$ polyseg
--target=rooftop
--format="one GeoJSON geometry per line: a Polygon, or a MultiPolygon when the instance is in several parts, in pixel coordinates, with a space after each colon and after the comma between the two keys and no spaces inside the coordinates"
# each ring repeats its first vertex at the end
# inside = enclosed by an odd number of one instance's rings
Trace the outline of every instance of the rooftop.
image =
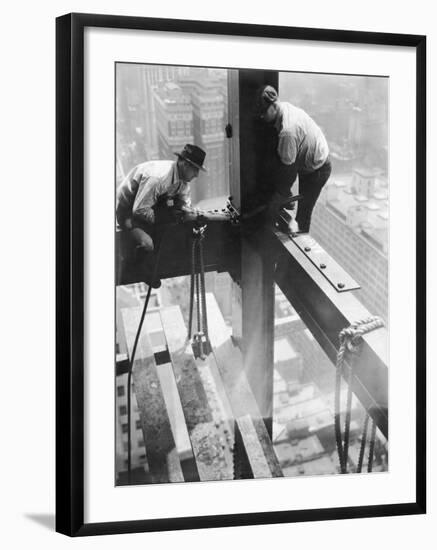
{"type": "Polygon", "coordinates": [[[388,223],[389,219],[388,200],[388,186],[387,181],[378,169],[370,169],[366,171],[355,170],[354,174],[335,176],[327,185],[323,192],[326,204],[332,210],[348,225],[354,228],[358,233],[362,233],[365,238],[370,237],[372,244],[385,251],[388,244],[388,223]]]}

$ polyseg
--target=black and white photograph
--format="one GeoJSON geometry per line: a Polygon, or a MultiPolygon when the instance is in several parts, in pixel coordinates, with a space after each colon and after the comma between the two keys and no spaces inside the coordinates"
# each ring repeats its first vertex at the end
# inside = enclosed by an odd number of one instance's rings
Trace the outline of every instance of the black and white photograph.
{"type": "Polygon", "coordinates": [[[389,332],[390,190],[389,149],[390,77],[378,75],[303,72],[139,63],[116,61],[114,71],[115,102],[114,231],[115,316],[114,369],[115,418],[114,481],[116,486],[262,479],[346,475],[376,476],[389,471],[389,332]]]}
{"type": "Polygon", "coordinates": [[[72,536],[182,530],[420,514],[425,513],[425,154],[425,36],[383,33],[90,14],[68,14],[57,19],[57,343],[57,531],[72,536]]]}
{"type": "Polygon", "coordinates": [[[436,105],[437,87],[437,31],[430,1],[419,0],[405,9],[395,0],[289,2],[170,0],[164,2],[76,0],[39,3],[8,2],[2,13],[2,159],[4,198],[2,314],[2,548],[60,550],[140,548],[164,550],[261,550],[300,547],[323,550],[430,549],[437,533],[437,478],[431,472],[437,439],[432,419],[437,417],[437,348],[432,344],[436,325],[432,304],[437,302],[436,232],[437,168],[432,160],[437,144],[436,105]]]}

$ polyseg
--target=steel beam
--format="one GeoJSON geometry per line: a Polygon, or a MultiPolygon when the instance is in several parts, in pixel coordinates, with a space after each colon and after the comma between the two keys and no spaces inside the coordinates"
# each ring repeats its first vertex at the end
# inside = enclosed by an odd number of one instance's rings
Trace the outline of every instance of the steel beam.
{"type": "MultiPolygon", "coordinates": [[[[372,314],[354,297],[354,291],[338,292],[290,237],[279,232],[271,232],[270,237],[271,246],[276,248],[278,259],[275,274],[276,282],[332,362],[335,364],[339,347],[339,334],[342,329],[359,320],[367,318],[372,314]]],[[[354,379],[352,389],[377,424],[384,436],[388,438],[388,331],[384,328],[380,328],[364,336],[359,354],[354,361],[354,379]]]]}
{"type": "MultiPolygon", "coordinates": [[[[241,330],[236,330],[234,336],[241,339],[244,361],[244,369],[269,434],[272,435],[273,386],[274,292],[272,263],[251,242],[251,235],[241,237],[240,269],[237,277],[241,284],[241,323],[235,323],[241,330]]],[[[257,90],[263,85],[268,84],[278,87],[278,73],[273,71],[240,70],[232,74],[229,83],[229,96],[232,100],[229,106],[230,122],[233,129],[231,147],[231,172],[230,185],[233,202],[237,208],[244,210],[261,201],[261,196],[265,196],[268,183],[266,168],[272,147],[266,147],[266,143],[271,141],[272,133],[270,129],[255,119],[253,109],[257,90]]],[[[236,297],[239,293],[234,289],[233,293],[236,297]]]]}
{"type": "MultiPolygon", "coordinates": [[[[238,231],[230,222],[214,221],[209,223],[205,234],[204,249],[205,271],[228,271],[232,273],[238,261],[240,250],[240,240],[235,236],[238,231]]],[[[191,235],[192,225],[182,224],[168,228],[162,239],[158,270],[158,277],[163,279],[187,275],[191,273],[191,248],[192,240],[191,235]]],[[[128,262],[124,258],[133,253],[123,240],[122,232],[115,232],[116,269],[116,285],[122,285],[145,281],[144,277],[136,265],[128,262]]]]}

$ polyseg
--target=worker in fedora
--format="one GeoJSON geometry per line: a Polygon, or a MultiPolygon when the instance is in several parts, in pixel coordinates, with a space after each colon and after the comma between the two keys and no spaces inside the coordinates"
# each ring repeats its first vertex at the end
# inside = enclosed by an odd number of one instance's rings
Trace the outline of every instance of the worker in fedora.
{"type": "Polygon", "coordinates": [[[134,167],[128,174],[117,190],[116,197],[116,212],[117,224],[123,232],[123,236],[134,248],[134,262],[140,265],[146,283],[156,288],[160,286],[159,279],[153,280],[155,243],[156,239],[156,228],[157,224],[186,219],[194,218],[198,211],[191,206],[190,193],[190,184],[198,175],[200,170],[205,171],[204,162],[206,154],[201,148],[191,144],[186,144],[182,151],[176,154],[177,160],[161,160],[145,162],[134,167]]]}
{"type": "Polygon", "coordinates": [[[302,197],[299,202],[296,218],[300,232],[308,232],[310,228],[312,212],[321,191],[331,173],[331,166],[327,141],[322,131],[312,118],[303,110],[287,102],[279,100],[278,94],[274,87],[269,85],[265,85],[257,90],[255,102],[255,116],[264,123],[274,128],[277,136],[275,155],[278,161],[277,168],[273,170],[271,175],[273,187],[267,211],[267,217],[270,221],[274,221],[281,207],[290,203],[292,197],[291,188],[299,175],[299,193],[302,197]]]}

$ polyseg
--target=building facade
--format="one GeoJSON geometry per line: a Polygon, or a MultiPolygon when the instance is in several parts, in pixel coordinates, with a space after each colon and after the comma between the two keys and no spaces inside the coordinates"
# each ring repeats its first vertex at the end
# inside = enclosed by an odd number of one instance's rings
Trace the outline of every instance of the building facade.
{"type": "Polygon", "coordinates": [[[389,242],[388,219],[388,182],[377,170],[354,170],[352,176],[336,176],[329,182],[323,191],[315,208],[312,219],[311,234],[330,255],[360,284],[361,289],[353,292],[372,315],[379,315],[388,323],[388,248],[389,242]]]}
{"type": "Polygon", "coordinates": [[[194,140],[193,127],[193,110],[189,96],[185,94],[180,86],[173,82],[168,82],[154,89],[153,94],[154,99],[157,140],[159,157],[162,159],[173,159],[175,153],[179,153],[183,148],[185,144],[194,140]]]}

